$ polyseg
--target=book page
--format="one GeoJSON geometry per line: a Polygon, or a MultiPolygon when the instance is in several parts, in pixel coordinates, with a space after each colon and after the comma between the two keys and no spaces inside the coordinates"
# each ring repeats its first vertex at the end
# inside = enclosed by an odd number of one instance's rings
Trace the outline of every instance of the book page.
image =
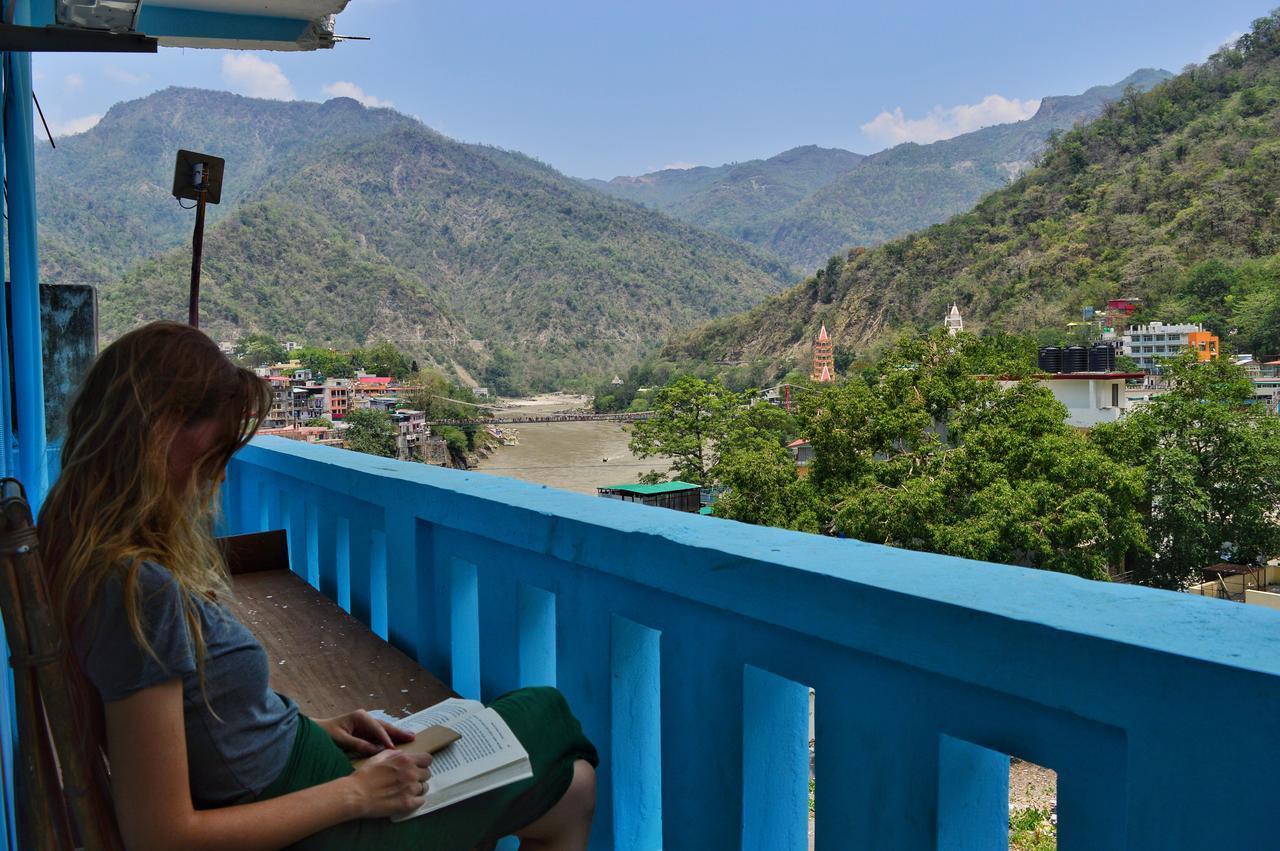
{"type": "Polygon", "coordinates": [[[435,725],[445,725],[470,713],[482,711],[484,707],[479,701],[451,698],[403,718],[392,721],[394,725],[415,733],[419,731],[435,725]]]}
{"type": "Polygon", "coordinates": [[[432,765],[432,785],[438,787],[447,785],[459,779],[476,775],[527,758],[527,752],[507,725],[493,709],[484,709],[479,712],[463,716],[442,725],[459,732],[462,738],[435,754],[432,765]]]}
{"type": "Polygon", "coordinates": [[[532,775],[528,762],[528,753],[502,718],[492,709],[483,709],[478,712],[467,712],[442,725],[459,733],[463,737],[434,755],[426,798],[422,806],[412,813],[392,818],[399,821],[425,814],[454,802],[532,775]]]}

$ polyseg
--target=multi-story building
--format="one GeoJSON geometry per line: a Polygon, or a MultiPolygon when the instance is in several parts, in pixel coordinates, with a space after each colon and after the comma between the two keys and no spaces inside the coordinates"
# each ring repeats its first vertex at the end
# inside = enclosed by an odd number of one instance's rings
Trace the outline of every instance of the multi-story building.
{"type": "Polygon", "coordinates": [[[1150,373],[1160,371],[1159,362],[1164,359],[1175,357],[1190,348],[1194,348],[1200,360],[1207,360],[1218,357],[1218,338],[1198,324],[1168,324],[1156,321],[1146,325],[1129,327],[1122,338],[1122,352],[1134,359],[1141,368],[1150,373]]]}
{"type": "Polygon", "coordinates": [[[324,408],[329,418],[334,422],[344,419],[347,413],[351,408],[351,379],[326,379],[323,388],[324,408]]]}
{"type": "Polygon", "coordinates": [[[283,428],[291,423],[291,389],[288,379],[282,376],[268,376],[266,379],[271,389],[271,406],[266,420],[263,425],[269,429],[283,428]]]}

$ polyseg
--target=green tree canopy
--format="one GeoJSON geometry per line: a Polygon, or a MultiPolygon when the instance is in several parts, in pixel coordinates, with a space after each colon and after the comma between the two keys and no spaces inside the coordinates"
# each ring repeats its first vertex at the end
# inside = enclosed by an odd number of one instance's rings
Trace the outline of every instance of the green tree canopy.
{"type": "Polygon", "coordinates": [[[350,378],[354,376],[354,368],[349,357],[331,349],[312,346],[304,346],[293,351],[293,357],[317,375],[321,375],[327,378],[350,378]]]}
{"type": "Polygon", "coordinates": [[[1173,388],[1115,423],[1093,428],[1092,439],[1122,463],[1146,473],[1146,492],[1141,508],[1148,517],[1149,552],[1135,562],[1135,571],[1145,582],[1175,589],[1197,579],[1202,568],[1223,559],[1241,563],[1256,563],[1280,551],[1280,431],[1280,421],[1262,405],[1252,404],[1253,385],[1246,372],[1226,358],[1200,363],[1190,351],[1167,364],[1166,373],[1173,388]]]}
{"type": "Polygon", "coordinates": [[[241,337],[235,346],[235,356],[239,361],[248,366],[262,366],[278,363],[284,360],[286,356],[285,348],[268,334],[252,332],[241,337]]]}
{"type": "Polygon", "coordinates": [[[395,457],[397,453],[397,430],[388,412],[371,409],[358,409],[348,412],[344,421],[348,427],[343,434],[347,448],[356,451],[384,457],[395,457]]]}
{"type": "Polygon", "coordinates": [[[366,348],[353,350],[350,355],[350,359],[354,365],[375,376],[389,376],[401,381],[413,373],[413,361],[392,343],[383,341],[366,348]]]}

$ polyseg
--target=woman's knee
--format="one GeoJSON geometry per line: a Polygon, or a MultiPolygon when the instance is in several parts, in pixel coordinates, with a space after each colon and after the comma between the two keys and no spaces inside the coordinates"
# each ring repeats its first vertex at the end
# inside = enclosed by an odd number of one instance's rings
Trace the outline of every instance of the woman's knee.
{"type": "Polygon", "coordinates": [[[573,777],[565,797],[570,798],[575,810],[588,820],[593,816],[596,801],[596,775],[593,766],[585,760],[580,759],[575,761],[573,777]]]}

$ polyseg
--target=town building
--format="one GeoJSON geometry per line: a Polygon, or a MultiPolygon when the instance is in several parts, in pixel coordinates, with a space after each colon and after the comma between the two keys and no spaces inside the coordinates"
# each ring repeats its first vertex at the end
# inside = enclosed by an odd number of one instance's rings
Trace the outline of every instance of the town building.
{"type": "MultiPolygon", "coordinates": [[[[1143,379],[1146,374],[1135,372],[1076,372],[1072,373],[1042,373],[1031,377],[1052,392],[1055,398],[1067,408],[1067,424],[1079,428],[1088,428],[1094,425],[1117,420],[1132,408],[1133,402],[1126,390],[1127,381],[1143,379]]],[[[998,379],[1002,388],[1007,389],[1017,385],[1017,380],[1003,377],[998,379]]]]}
{"type": "Polygon", "coordinates": [[[336,429],[324,427],[291,426],[289,427],[260,429],[257,434],[263,436],[277,436],[309,443],[339,447],[343,446],[343,441],[336,429]]]}
{"type": "Polygon", "coordinates": [[[323,388],[323,404],[328,417],[335,422],[342,420],[351,408],[351,379],[326,379],[323,388]]]}
{"type": "Polygon", "coordinates": [[[1144,371],[1159,373],[1161,360],[1175,357],[1190,348],[1194,348],[1200,360],[1209,360],[1217,357],[1220,352],[1218,338],[1198,324],[1168,324],[1156,321],[1146,325],[1128,327],[1122,338],[1122,352],[1135,360],[1144,371]]]}
{"type": "Polygon", "coordinates": [[[964,322],[957,305],[954,301],[943,321],[944,326],[950,336],[956,336],[964,330],[964,322]]]}
{"type": "Polygon", "coordinates": [[[833,344],[824,323],[814,344],[813,367],[811,377],[813,381],[821,383],[833,383],[835,379],[835,373],[833,349],[833,344]]]}
{"type": "Polygon", "coordinates": [[[678,481],[655,484],[624,484],[597,488],[598,495],[605,498],[639,503],[693,513],[699,512],[701,505],[701,485],[678,481]]]}
{"type": "Polygon", "coordinates": [[[814,451],[808,440],[801,438],[787,444],[786,448],[796,467],[799,475],[803,477],[809,472],[809,468],[814,458],[814,451]]]}

